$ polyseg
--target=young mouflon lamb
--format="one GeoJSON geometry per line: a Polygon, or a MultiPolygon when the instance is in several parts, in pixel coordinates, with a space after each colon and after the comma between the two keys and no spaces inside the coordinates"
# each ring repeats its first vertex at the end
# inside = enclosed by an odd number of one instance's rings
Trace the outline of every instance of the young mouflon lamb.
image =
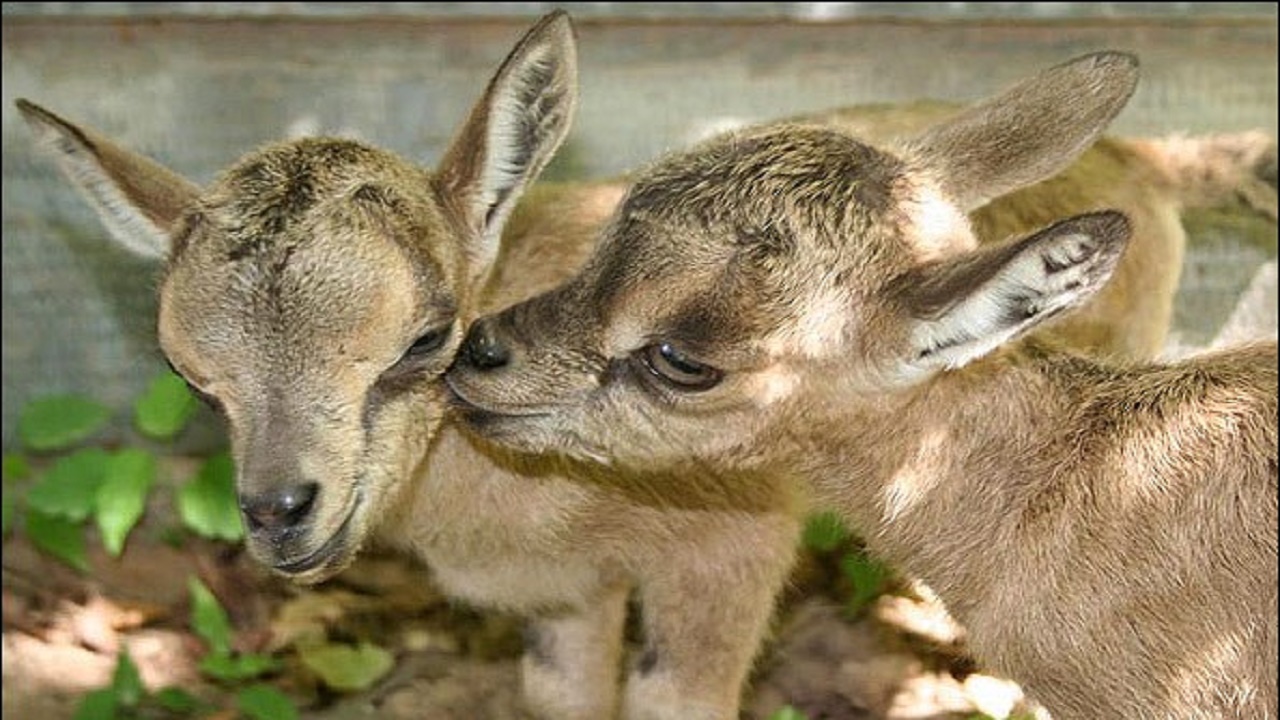
{"type": "MultiPolygon", "coordinates": [[[[792,562],[805,506],[782,495],[754,505],[738,494],[664,495],[621,476],[581,483],[555,460],[535,462],[463,436],[447,416],[443,376],[472,318],[556,286],[580,265],[625,187],[625,181],[530,185],[568,130],[576,96],[575,42],[567,16],[554,12],[531,29],[500,67],[437,167],[428,170],[364,143],[338,138],[305,138],[276,143],[246,154],[205,189],[102,135],[22,100],[23,116],[123,246],[163,260],[158,323],[160,346],[175,368],[223,412],[230,434],[250,552],[279,575],[303,582],[320,582],[342,569],[372,540],[406,551],[426,564],[440,588],[454,598],[524,614],[530,619],[523,682],[529,708],[547,718],[736,718],[742,686],[792,562]],[[623,630],[629,595],[638,597],[647,643],[623,681],[623,630]],[[692,586],[715,602],[691,602],[692,586]]],[[[1114,282],[1083,312],[1049,329],[1078,347],[1126,356],[1148,357],[1162,346],[1185,240],[1178,210],[1253,186],[1253,168],[1269,147],[1252,135],[1187,138],[1178,154],[1165,141],[1105,138],[1080,145],[1081,158],[1046,181],[994,200],[972,214],[984,237],[1027,228],[1100,205],[1123,208],[1134,224],[1134,238],[1114,282]]],[[[934,107],[841,108],[820,119],[823,124],[896,134],[927,117],[951,117],[957,109],[934,107]]],[[[1137,79],[1134,67],[1111,67],[1108,113],[1118,111],[1137,79]]],[[[676,475],[670,488],[691,482],[676,475]]]]}
{"type": "MultiPolygon", "coordinates": [[[[978,205],[1066,165],[1111,117],[1117,79],[1135,61],[1122,53],[1097,53],[1058,66],[897,144],[873,145],[833,128],[801,124],[745,130],[672,155],[637,174],[583,269],[565,285],[475,322],[446,377],[460,415],[476,434],[521,452],[564,456],[603,468],[601,484],[622,477],[672,508],[694,507],[712,497],[737,504],[745,515],[794,502],[840,512],[879,556],[928,584],[964,626],[979,662],[1019,683],[1058,720],[1109,718],[1276,718],[1277,699],[1277,352],[1275,342],[1251,344],[1166,364],[1102,361],[1025,334],[1102,291],[1124,254],[1133,228],[1125,214],[1099,207],[998,244],[978,245],[965,214],[978,205]]],[[[694,546],[709,568],[724,562],[725,548],[694,546]]],[[[651,647],[661,669],[666,647],[651,647]]]]}

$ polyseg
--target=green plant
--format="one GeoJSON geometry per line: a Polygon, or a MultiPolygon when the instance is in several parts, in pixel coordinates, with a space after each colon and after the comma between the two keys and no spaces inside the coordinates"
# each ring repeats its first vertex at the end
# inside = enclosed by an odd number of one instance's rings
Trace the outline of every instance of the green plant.
{"type": "MultiPolygon", "coordinates": [[[[266,683],[253,681],[280,668],[280,664],[274,657],[253,653],[236,653],[231,646],[231,627],[225,611],[206,587],[194,576],[188,579],[192,605],[190,622],[192,629],[205,643],[207,650],[200,663],[200,670],[206,675],[229,686],[233,692],[235,711],[248,720],[296,720],[299,712],[288,696],[266,683]]],[[[179,687],[168,687],[152,692],[145,687],[137,667],[127,652],[122,650],[118,655],[112,679],[108,686],[91,691],[82,697],[73,716],[73,720],[110,720],[173,719],[210,716],[229,717],[230,708],[222,708],[179,687]]]]}
{"type": "MultiPolygon", "coordinates": [[[[39,549],[81,572],[90,573],[86,539],[95,527],[105,550],[115,558],[126,553],[129,536],[144,516],[166,453],[191,420],[199,404],[183,381],[170,371],[155,378],[132,406],[132,425],[138,442],[119,444],[94,442],[111,418],[111,413],[95,400],[69,395],[40,398],[25,407],[18,422],[23,451],[4,455],[4,534],[20,530],[39,549]]],[[[148,691],[131,656],[120,651],[111,682],[82,696],[73,720],[161,720],[211,716],[249,720],[291,720],[299,715],[291,699],[263,680],[282,669],[282,662],[274,655],[235,651],[229,616],[209,589],[198,578],[189,577],[190,630],[205,643],[198,670],[233,699],[233,707],[220,707],[177,686],[148,691]]],[[[233,461],[225,450],[203,459],[194,475],[179,485],[173,497],[181,532],[223,542],[240,542],[244,532],[235,495],[233,461]]],[[[348,644],[323,641],[296,647],[301,665],[334,691],[365,690],[388,672],[395,662],[392,653],[373,643],[348,644]]]]}
{"type": "Polygon", "coordinates": [[[884,594],[893,575],[891,570],[884,564],[868,555],[860,548],[849,552],[841,558],[841,568],[845,576],[849,580],[851,589],[849,596],[846,600],[846,610],[853,615],[859,615],[877,598],[884,594]]]}
{"type": "Polygon", "coordinates": [[[888,589],[893,574],[890,568],[867,554],[862,546],[837,515],[827,512],[820,512],[812,515],[807,519],[802,538],[805,547],[812,551],[825,554],[838,552],[840,572],[848,589],[844,599],[845,609],[851,616],[857,616],[888,589]]]}
{"type": "MultiPolygon", "coordinates": [[[[17,429],[24,451],[4,455],[3,534],[20,529],[39,550],[84,573],[91,572],[86,550],[86,536],[95,525],[103,547],[113,558],[123,555],[132,532],[144,516],[159,470],[160,458],[151,446],[168,451],[194,415],[199,403],[182,380],[169,371],[157,376],[132,406],[132,425],[140,442],[115,445],[93,442],[111,418],[110,410],[93,399],[64,394],[36,399],[22,410],[17,429]]],[[[238,715],[248,720],[291,720],[299,714],[289,697],[259,679],[281,668],[279,660],[269,655],[233,651],[232,630],[225,611],[204,584],[192,576],[188,582],[191,599],[191,628],[207,647],[199,665],[201,672],[233,693],[235,709],[220,708],[176,686],[149,692],[127,650],[119,652],[110,684],[82,696],[72,720],[126,720],[202,717],[216,711],[219,717],[238,715]]],[[[204,459],[194,476],[179,486],[173,500],[184,532],[220,541],[237,542],[244,536],[234,491],[234,468],[229,454],[222,451],[204,459]]]]}
{"type": "MultiPolygon", "coordinates": [[[[11,491],[4,494],[4,534],[9,534],[21,517],[23,531],[36,547],[80,571],[88,571],[84,526],[91,520],[97,527],[104,549],[115,558],[123,553],[129,535],[142,518],[157,476],[158,456],[141,443],[114,447],[89,443],[111,419],[111,411],[93,399],[64,394],[39,398],[25,407],[19,417],[18,434],[26,454],[14,453],[4,456],[5,485],[36,476],[20,499],[11,491]],[[32,472],[32,460],[43,462],[43,471],[32,472]]],[[[229,456],[223,453],[207,458],[194,478],[179,487],[176,497],[178,513],[185,529],[199,536],[234,542],[244,536],[234,495],[234,472],[229,456]]],[[[157,376],[133,405],[133,426],[140,437],[166,447],[184,430],[199,404],[182,380],[170,371],[157,376]]]]}

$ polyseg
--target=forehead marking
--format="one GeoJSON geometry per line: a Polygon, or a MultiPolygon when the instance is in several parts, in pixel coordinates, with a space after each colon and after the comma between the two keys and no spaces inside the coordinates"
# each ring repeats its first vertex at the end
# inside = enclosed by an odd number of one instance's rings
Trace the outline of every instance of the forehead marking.
{"type": "Polygon", "coordinates": [[[824,358],[840,352],[843,344],[846,325],[852,301],[847,294],[824,282],[824,288],[795,305],[796,314],[793,322],[783,325],[772,335],[767,344],[769,354],[775,357],[792,356],[797,355],[814,359],[824,358]]]}

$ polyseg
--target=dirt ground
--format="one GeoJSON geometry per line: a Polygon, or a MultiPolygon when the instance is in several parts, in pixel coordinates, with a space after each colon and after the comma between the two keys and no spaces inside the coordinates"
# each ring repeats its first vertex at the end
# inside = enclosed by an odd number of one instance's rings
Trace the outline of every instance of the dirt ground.
{"type": "MultiPolygon", "coordinates": [[[[236,630],[234,645],[240,651],[272,652],[285,661],[282,669],[267,679],[296,702],[304,719],[353,720],[359,718],[457,720],[514,720],[526,717],[519,704],[518,658],[521,651],[520,619],[459,605],[438,594],[425,570],[397,557],[368,554],[335,579],[314,588],[295,587],[266,575],[237,546],[191,539],[176,543],[160,521],[148,520],[136,530],[122,559],[112,559],[91,543],[91,572],[83,575],[38,552],[19,532],[6,539],[3,550],[3,718],[42,720],[71,718],[79,698],[88,690],[108,685],[119,649],[127,648],[149,690],[176,684],[223,707],[234,707],[227,690],[203,678],[197,666],[205,647],[191,629],[187,578],[199,576],[224,605],[236,630]],[[306,637],[348,642],[370,641],[394,653],[394,668],[365,691],[340,693],[326,687],[299,660],[293,648],[306,637]]],[[[833,573],[837,558],[809,553],[797,569],[792,590],[779,607],[773,638],[763,651],[743,706],[743,720],[764,720],[787,703],[813,720],[909,719],[962,720],[981,712],[1000,719],[1012,712],[1029,712],[1017,685],[976,672],[963,647],[963,634],[924,590],[900,584],[856,618],[843,611],[833,573]]],[[[212,717],[228,720],[236,716],[230,709],[212,717]]]]}

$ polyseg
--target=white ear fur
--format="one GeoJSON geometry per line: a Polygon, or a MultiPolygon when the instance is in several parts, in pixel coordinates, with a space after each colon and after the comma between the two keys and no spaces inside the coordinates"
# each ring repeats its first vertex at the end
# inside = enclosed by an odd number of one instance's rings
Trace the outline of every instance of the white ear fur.
{"type": "Polygon", "coordinates": [[[520,67],[510,75],[508,81],[495,86],[487,131],[486,156],[478,195],[480,209],[486,213],[486,230],[494,243],[517,198],[530,181],[539,174],[567,133],[574,104],[574,93],[548,103],[548,95],[565,89],[551,86],[559,63],[572,63],[573,47],[571,43],[563,46],[538,45],[531,48],[520,67]]]}
{"type": "Polygon", "coordinates": [[[28,101],[19,99],[16,103],[21,115],[35,134],[40,145],[52,155],[62,172],[89,202],[114,240],[136,255],[162,260],[170,251],[170,233],[185,209],[195,202],[199,190],[194,184],[151,160],[118,146],[88,129],[79,127],[28,101]]]}
{"type": "Polygon", "coordinates": [[[576,45],[572,26],[565,12],[557,11],[547,15],[526,34],[503,63],[442,160],[437,176],[442,195],[456,203],[474,237],[469,239],[468,251],[474,276],[486,273],[497,254],[504,225],[519,198],[551,159],[569,131],[576,105],[577,91],[576,45]]]}
{"type": "MultiPolygon", "coordinates": [[[[956,289],[954,295],[945,299],[942,309],[931,316],[917,317],[911,333],[914,358],[908,360],[912,375],[961,367],[1064,311],[1081,304],[1104,286],[1116,266],[1131,231],[1127,218],[1115,211],[1073,217],[1006,246],[975,251],[986,258],[964,258],[927,271],[936,277],[920,280],[919,285],[956,289]]],[[[930,298],[931,305],[940,299],[930,298]]]]}

